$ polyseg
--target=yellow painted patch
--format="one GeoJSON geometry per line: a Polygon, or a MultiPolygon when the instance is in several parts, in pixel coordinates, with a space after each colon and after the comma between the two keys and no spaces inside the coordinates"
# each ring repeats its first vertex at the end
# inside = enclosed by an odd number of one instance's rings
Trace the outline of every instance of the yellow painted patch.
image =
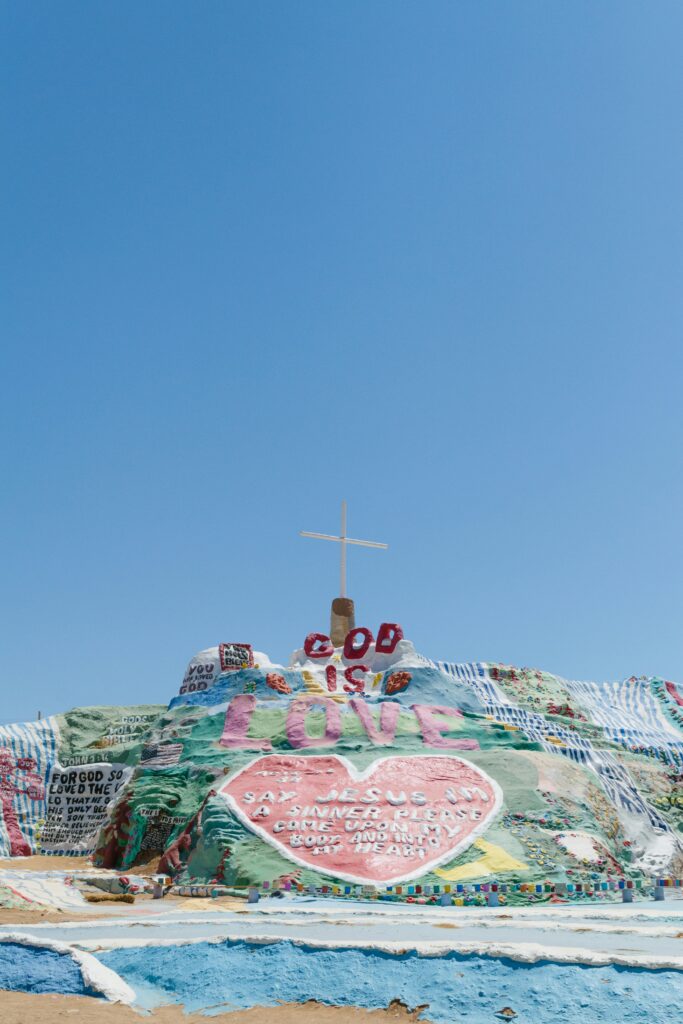
{"type": "Polygon", "coordinates": [[[302,675],[305,687],[307,692],[319,696],[328,697],[335,701],[344,703],[348,701],[348,696],[342,692],[330,692],[317,681],[311,672],[307,670],[303,670],[302,675]]]}
{"type": "Polygon", "coordinates": [[[483,856],[477,860],[449,870],[436,869],[434,873],[448,881],[461,881],[482,876],[488,874],[496,874],[507,872],[528,870],[528,865],[519,861],[506,852],[502,847],[480,838],[476,840],[473,845],[483,852],[483,856]]]}

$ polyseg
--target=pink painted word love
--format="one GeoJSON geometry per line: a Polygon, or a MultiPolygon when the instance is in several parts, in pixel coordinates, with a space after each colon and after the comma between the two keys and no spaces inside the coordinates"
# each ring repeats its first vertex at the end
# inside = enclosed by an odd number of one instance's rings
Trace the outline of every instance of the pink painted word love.
{"type": "MultiPolygon", "coordinates": [[[[285,727],[288,744],[295,749],[336,745],[342,734],[342,713],[338,705],[330,698],[314,695],[297,695],[288,705],[285,727]],[[306,730],[306,719],[309,711],[323,710],[325,715],[325,728],[323,737],[311,737],[306,730]]],[[[417,719],[424,743],[427,747],[466,750],[479,749],[478,740],[469,737],[455,738],[444,735],[453,725],[453,720],[462,721],[463,715],[460,709],[446,706],[414,704],[409,708],[417,719]]],[[[271,741],[265,738],[249,737],[248,732],[252,716],[257,706],[257,698],[252,694],[240,694],[231,699],[226,712],[219,745],[230,748],[268,750],[272,748],[271,741]]],[[[379,746],[391,744],[394,740],[401,709],[399,702],[385,701],[379,705],[379,722],[375,721],[367,702],[358,697],[348,701],[349,709],[358,716],[371,743],[379,746]]]]}
{"type": "Polygon", "coordinates": [[[361,772],[339,755],[313,756],[271,754],[255,759],[225,782],[220,792],[238,818],[249,828],[293,862],[326,875],[355,882],[389,885],[426,874],[429,870],[452,859],[489,826],[501,806],[502,794],[497,783],[471,762],[449,755],[392,756],[378,759],[361,772]]]}

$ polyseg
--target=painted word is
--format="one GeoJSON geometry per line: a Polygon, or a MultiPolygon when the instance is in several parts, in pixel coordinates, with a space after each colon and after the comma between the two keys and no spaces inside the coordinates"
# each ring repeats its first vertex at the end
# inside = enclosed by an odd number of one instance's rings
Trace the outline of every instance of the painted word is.
{"type": "Polygon", "coordinates": [[[390,884],[420,875],[453,858],[487,828],[500,807],[502,797],[498,784],[475,765],[457,757],[440,755],[399,756],[380,758],[362,772],[344,757],[271,755],[254,760],[225,783],[220,793],[244,824],[294,862],[321,872],[353,881],[390,884]]]}

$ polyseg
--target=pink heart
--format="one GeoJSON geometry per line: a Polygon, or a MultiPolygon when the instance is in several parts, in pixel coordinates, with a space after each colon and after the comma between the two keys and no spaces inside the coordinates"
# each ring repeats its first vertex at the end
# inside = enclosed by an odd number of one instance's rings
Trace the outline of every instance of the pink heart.
{"type": "Polygon", "coordinates": [[[429,870],[454,858],[490,825],[503,800],[498,784],[473,763],[450,755],[423,755],[383,757],[361,772],[342,756],[293,756],[273,754],[256,758],[225,782],[220,792],[243,823],[295,863],[336,878],[357,882],[389,885],[426,874],[429,870]]]}

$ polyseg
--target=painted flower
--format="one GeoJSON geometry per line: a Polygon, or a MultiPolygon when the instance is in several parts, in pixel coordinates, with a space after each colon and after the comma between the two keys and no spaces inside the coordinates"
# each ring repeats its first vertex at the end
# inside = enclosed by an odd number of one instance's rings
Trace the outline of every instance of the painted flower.
{"type": "Polygon", "coordinates": [[[385,685],[385,693],[389,695],[400,692],[406,689],[411,681],[412,677],[410,673],[403,671],[399,671],[391,674],[387,679],[385,685]]]}
{"type": "Polygon", "coordinates": [[[267,673],[266,682],[268,687],[281,694],[291,694],[292,690],[282,675],[278,673],[267,673]]]}

